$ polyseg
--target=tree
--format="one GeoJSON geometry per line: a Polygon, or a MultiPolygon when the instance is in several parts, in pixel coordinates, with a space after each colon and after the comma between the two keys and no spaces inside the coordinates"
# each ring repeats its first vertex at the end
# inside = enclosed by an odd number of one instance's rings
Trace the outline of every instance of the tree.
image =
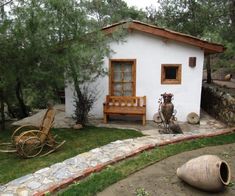
{"type": "Polygon", "coordinates": [[[9,88],[11,83],[12,83],[12,73],[10,68],[9,70],[8,63],[9,59],[7,57],[9,53],[9,49],[11,48],[11,44],[7,41],[9,41],[8,34],[8,30],[11,25],[11,20],[8,18],[4,8],[4,6],[10,3],[12,1],[7,1],[0,5],[0,43],[1,47],[0,54],[0,74],[1,72],[0,81],[0,119],[1,129],[4,130],[5,126],[5,102],[7,101],[7,97],[6,93],[9,88]]]}
{"type": "Polygon", "coordinates": [[[27,100],[30,99],[39,100],[41,104],[36,107],[41,105],[46,106],[48,95],[52,95],[55,90],[61,86],[63,79],[63,72],[59,69],[55,63],[55,55],[53,51],[53,44],[57,44],[51,40],[50,35],[51,30],[46,17],[45,18],[46,12],[45,6],[48,1],[34,1],[36,0],[22,1],[20,0],[15,2],[11,7],[11,26],[7,28],[7,44],[4,46],[8,46],[7,53],[3,54],[4,58],[7,59],[6,66],[11,68],[11,72],[13,73],[14,81],[11,85],[14,89],[15,95],[9,94],[5,97],[14,97],[17,102],[18,113],[17,117],[22,118],[28,116],[29,109],[26,105],[27,100]]]}
{"type": "MultiPolygon", "coordinates": [[[[235,45],[234,27],[235,15],[235,0],[184,0],[186,1],[178,0],[157,0],[160,6],[158,10],[150,8],[146,9],[148,10],[149,21],[154,24],[184,33],[199,37],[209,41],[215,42],[219,42],[225,45],[225,46],[228,49],[222,54],[211,55],[211,61],[218,66],[235,67],[234,61],[235,45]]],[[[208,63],[206,63],[208,70],[208,81],[211,81],[210,71],[209,68],[208,63]]]]}
{"type": "MultiPolygon", "coordinates": [[[[71,82],[74,86],[75,90],[75,94],[76,118],[78,123],[85,124],[87,120],[88,114],[95,100],[95,97],[92,93],[90,83],[94,82],[99,77],[105,74],[106,70],[102,66],[103,60],[110,52],[108,45],[108,38],[105,37],[97,27],[98,25],[93,26],[94,21],[88,18],[87,15],[76,1],[72,0],[69,1],[65,0],[58,2],[53,2],[50,7],[53,12],[60,16],[53,19],[56,28],[58,32],[54,32],[54,37],[59,34],[59,38],[56,45],[61,46],[57,50],[57,56],[59,60],[57,62],[60,67],[64,67],[66,83],[71,82]]],[[[53,18],[53,16],[49,17],[53,18]]]]}
{"type": "MultiPolygon", "coordinates": [[[[9,105],[9,97],[14,97],[14,101],[18,99],[18,104],[21,108],[20,117],[28,116],[28,111],[25,101],[25,95],[36,94],[41,95],[45,95],[44,91],[53,91],[58,88],[64,81],[73,83],[75,87],[76,105],[80,112],[77,121],[83,124],[86,122],[88,113],[91,108],[95,98],[86,90],[89,83],[90,83],[107,72],[101,67],[104,56],[109,55],[108,39],[104,37],[97,27],[101,25],[95,24],[93,19],[89,18],[86,11],[82,8],[82,4],[75,0],[29,0],[25,1],[21,0],[17,0],[12,4],[10,15],[7,20],[5,12],[1,12],[0,41],[1,45],[0,58],[0,67],[2,75],[0,82],[0,91],[2,120],[4,121],[4,108],[5,104],[9,105]]],[[[40,100],[45,99],[40,96],[40,100]]]]}
{"type": "Polygon", "coordinates": [[[125,20],[131,19],[136,20],[146,20],[146,14],[143,10],[138,10],[134,7],[128,7],[126,2],[122,0],[94,0],[88,1],[84,0],[81,4],[86,11],[90,17],[94,19],[94,23],[99,26],[102,27],[107,26],[105,25],[111,24],[125,20]]]}
{"type": "Polygon", "coordinates": [[[11,3],[13,0],[2,0],[2,2],[0,4],[0,8],[1,8],[11,3]]]}
{"type": "Polygon", "coordinates": [[[226,10],[227,16],[226,26],[223,27],[225,27],[222,32],[222,35],[224,39],[230,42],[231,42],[235,43],[235,38],[234,38],[235,36],[230,36],[233,35],[234,35],[235,31],[235,0],[227,0],[226,10]]]}
{"type": "Polygon", "coordinates": [[[184,1],[180,0],[166,0],[168,1],[161,0],[157,0],[160,6],[158,10],[155,15],[156,22],[160,25],[181,32],[196,36],[203,37],[206,32],[211,31],[217,31],[221,24],[223,24],[226,17],[226,10],[224,9],[227,0],[209,0],[205,1],[201,0],[188,0],[184,1]]]}
{"type": "Polygon", "coordinates": [[[18,5],[14,4],[11,5],[10,15],[5,14],[2,19],[1,34],[1,43],[3,50],[1,50],[0,54],[2,58],[0,63],[4,69],[3,73],[4,82],[5,84],[2,88],[2,92],[4,92],[4,99],[3,101],[7,104],[11,114],[13,114],[9,100],[13,100],[12,97],[19,102],[17,104],[19,107],[18,113],[20,118],[28,116],[28,110],[26,106],[23,94],[23,90],[26,84],[30,83],[29,79],[32,75],[33,66],[29,66],[33,63],[29,63],[31,55],[33,59],[35,57],[33,55],[35,51],[33,47],[30,48],[29,46],[33,45],[31,40],[33,39],[32,28],[29,28],[29,20],[31,20],[31,26],[33,26],[33,14],[31,14],[31,18],[27,17],[25,10],[29,9],[28,4],[18,1],[18,5]],[[24,10],[21,6],[22,5],[26,6],[24,10]],[[15,90],[8,90],[13,89],[15,90]],[[12,93],[15,92],[15,94],[12,93]]]}
{"type": "Polygon", "coordinates": [[[88,113],[95,99],[86,88],[91,88],[89,84],[106,73],[102,65],[104,57],[108,55],[110,51],[108,44],[109,38],[105,37],[98,27],[101,25],[94,25],[94,20],[88,17],[84,9],[80,9],[82,5],[75,0],[63,0],[59,1],[53,0],[31,0],[26,2],[22,2],[22,5],[16,9],[15,14],[17,16],[15,20],[13,33],[19,42],[18,47],[21,59],[15,68],[18,69],[17,74],[17,78],[24,88],[28,87],[32,88],[38,84],[47,82],[47,86],[52,86],[53,82],[57,84],[58,78],[73,83],[75,88],[76,106],[81,113],[77,116],[77,121],[83,124],[86,122],[88,113]],[[22,76],[26,74],[30,76],[27,79],[22,76]],[[20,47],[22,44],[24,47],[20,47]]]}

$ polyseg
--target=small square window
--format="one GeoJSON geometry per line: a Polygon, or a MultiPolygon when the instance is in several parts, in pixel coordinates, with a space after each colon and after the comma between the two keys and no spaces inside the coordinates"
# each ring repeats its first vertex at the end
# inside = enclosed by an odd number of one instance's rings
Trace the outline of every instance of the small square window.
{"type": "Polygon", "coordinates": [[[181,84],[181,65],[179,64],[162,64],[161,71],[161,84],[181,84]]]}
{"type": "Polygon", "coordinates": [[[164,67],[165,71],[164,69],[165,73],[165,79],[176,79],[177,77],[177,71],[178,67],[164,67]]]}

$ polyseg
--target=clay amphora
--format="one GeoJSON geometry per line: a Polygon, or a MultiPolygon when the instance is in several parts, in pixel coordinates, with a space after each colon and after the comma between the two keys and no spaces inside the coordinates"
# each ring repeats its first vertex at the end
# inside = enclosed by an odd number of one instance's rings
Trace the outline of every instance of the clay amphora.
{"type": "Polygon", "coordinates": [[[204,155],[190,160],[183,165],[179,168],[177,170],[177,176],[189,184],[197,188],[207,191],[217,192],[223,190],[224,186],[229,184],[230,183],[231,175],[229,166],[225,161],[220,159],[218,156],[212,155],[204,155]]]}
{"type": "Polygon", "coordinates": [[[160,95],[162,96],[164,101],[161,106],[161,111],[163,115],[167,125],[168,124],[169,124],[171,118],[174,110],[174,106],[171,101],[173,96],[173,94],[169,93],[165,93],[160,95]]]}

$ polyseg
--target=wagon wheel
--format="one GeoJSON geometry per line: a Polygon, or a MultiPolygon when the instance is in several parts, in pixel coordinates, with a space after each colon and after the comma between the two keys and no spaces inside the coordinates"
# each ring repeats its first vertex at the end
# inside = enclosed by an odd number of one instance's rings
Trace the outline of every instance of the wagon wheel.
{"type": "Polygon", "coordinates": [[[153,117],[154,122],[158,123],[162,123],[162,119],[159,113],[155,113],[153,117]]]}
{"type": "Polygon", "coordinates": [[[18,143],[17,146],[17,152],[22,156],[26,158],[32,158],[38,156],[41,152],[43,148],[44,145],[42,145],[39,138],[37,137],[31,137],[27,138],[23,141],[18,143]]]}

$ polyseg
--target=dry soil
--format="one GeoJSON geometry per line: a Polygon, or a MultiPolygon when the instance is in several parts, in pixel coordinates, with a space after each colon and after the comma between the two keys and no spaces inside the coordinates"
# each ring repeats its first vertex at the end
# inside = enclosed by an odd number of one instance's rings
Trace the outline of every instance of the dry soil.
{"type": "Polygon", "coordinates": [[[235,182],[235,144],[230,144],[226,145],[212,147],[208,147],[196,150],[183,153],[170,157],[131,175],[127,178],[112,185],[102,192],[97,195],[100,196],[128,196],[137,195],[136,191],[141,188],[145,193],[147,192],[151,196],[209,196],[207,195],[230,196],[235,195],[235,185],[232,183],[235,182]],[[208,193],[194,188],[180,180],[176,175],[176,169],[190,159],[204,154],[211,154],[219,156],[223,160],[227,161],[231,169],[231,173],[232,177],[230,186],[225,188],[226,189],[219,193],[208,193]]]}

